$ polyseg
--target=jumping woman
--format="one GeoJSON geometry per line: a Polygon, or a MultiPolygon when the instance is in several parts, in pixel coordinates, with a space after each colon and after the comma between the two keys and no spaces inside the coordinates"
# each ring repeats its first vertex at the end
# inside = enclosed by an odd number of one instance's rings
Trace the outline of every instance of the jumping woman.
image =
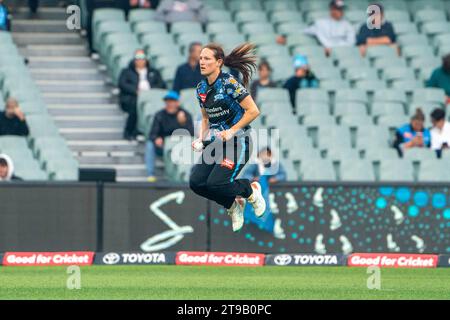
{"type": "Polygon", "coordinates": [[[236,179],[239,173],[247,162],[251,154],[250,123],[258,117],[260,112],[254,101],[246,89],[248,85],[252,72],[256,67],[256,57],[252,54],[254,46],[247,43],[239,46],[226,56],[222,47],[216,44],[209,44],[202,48],[200,59],[201,74],[205,77],[197,86],[197,97],[201,106],[202,118],[200,136],[192,145],[194,150],[203,152],[200,162],[193,167],[190,178],[190,188],[199,195],[216,202],[225,207],[231,218],[233,231],[237,232],[243,227],[245,198],[252,205],[256,216],[261,217],[265,212],[266,204],[261,191],[261,185],[257,182],[250,183],[249,179],[236,179]],[[238,70],[243,76],[243,85],[238,82],[231,74],[221,71],[223,66],[238,70]]]}

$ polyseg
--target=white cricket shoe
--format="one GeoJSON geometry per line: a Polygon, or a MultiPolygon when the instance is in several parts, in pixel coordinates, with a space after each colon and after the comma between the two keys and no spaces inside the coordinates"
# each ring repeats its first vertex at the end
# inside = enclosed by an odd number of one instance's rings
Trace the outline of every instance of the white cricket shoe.
{"type": "Polygon", "coordinates": [[[248,198],[249,203],[253,206],[255,214],[258,218],[263,216],[266,210],[266,203],[264,198],[262,195],[262,190],[261,186],[259,182],[252,182],[251,185],[253,191],[252,195],[248,198]]]}
{"type": "Polygon", "coordinates": [[[231,218],[232,222],[232,226],[233,232],[237,232],[241,230],[244,224],[244,214],[245,200],[243,199],[236,199],[230,209],[227,209],[228,214],[231,218]]]}

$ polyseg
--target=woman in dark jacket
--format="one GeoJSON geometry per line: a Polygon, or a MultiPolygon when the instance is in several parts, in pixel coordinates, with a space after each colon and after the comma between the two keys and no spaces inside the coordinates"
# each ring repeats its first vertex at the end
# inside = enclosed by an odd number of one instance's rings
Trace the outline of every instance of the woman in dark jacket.
{"type": "Polygon", "coordinates": [[[121,109],[129,114],[124,131],[124,138],[128,139],[132,139],[136,137],[138,133],[136,128],[137,118],[137,99],[139,92],[149,90],[152,88],[167,88],[158,70],[151,67],[143,50],[137,50],[135,54],[135,59],[130,62],[129,66],[122,71],[119,79],[120,99],[121,109]]]}

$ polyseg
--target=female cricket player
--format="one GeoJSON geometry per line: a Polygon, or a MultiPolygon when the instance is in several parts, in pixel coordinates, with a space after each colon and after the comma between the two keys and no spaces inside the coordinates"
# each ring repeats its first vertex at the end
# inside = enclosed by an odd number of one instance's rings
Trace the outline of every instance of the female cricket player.
{"type": "Polygon", "coordinates": [[[265,212],[266,204],[261,191],[261,185],[257,182],[250,183],[249,179],[236,179],[239,173],[249,159],[251,153],[250,124],[261,113],[245,87],[248,85],[252,72],[256,67],[256,58],[252,53],[254,46],[246,42],[234,49],[229,55],[225,56],[223,48],[216,44],[209,44],[203,47],[200,56],[200,65],[201,73],[205,78],[197,85],[197,97],[201,106],[202,118],[200,137],[192,143],[193,150],[202,152],[201,161],[192,168],[190,179],[190,188],[199,195],[216,202],[225,207],[231,218],[233,231],[237,232],[243,227],[245,198],[252,205],[256,216],[261,217],[265,212]],[[238,70],[243,76],[243,86],[230,74],[222,71],[223,66],[238,70]],[[211,140],[206,140],[209,134],[211,140]]]}

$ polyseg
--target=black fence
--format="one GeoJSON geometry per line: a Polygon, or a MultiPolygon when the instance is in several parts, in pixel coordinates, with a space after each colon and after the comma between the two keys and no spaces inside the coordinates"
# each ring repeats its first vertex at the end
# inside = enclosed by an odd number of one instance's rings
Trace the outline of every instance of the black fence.
{"type": "Polygon", "coordinates": [[[194,194],[185,185],[158,185],[121,183],[98,185],[94,183],[8,183],[0,185],[0,252],[13,251],[59,251],[84,250],[101,252],[168,251],[219,251],[275,253],[296,252],[313,253],[390,252],[415,253],[450,253],[450,186],[446,184],[397,184],[393,185],[344,183],[320,183],[280,184],[271,188],[271,206],[276,224],[275,230],[266,230],[249,221],[239,233],[232,232],[228,216],[223,208],[194,194]]]}

